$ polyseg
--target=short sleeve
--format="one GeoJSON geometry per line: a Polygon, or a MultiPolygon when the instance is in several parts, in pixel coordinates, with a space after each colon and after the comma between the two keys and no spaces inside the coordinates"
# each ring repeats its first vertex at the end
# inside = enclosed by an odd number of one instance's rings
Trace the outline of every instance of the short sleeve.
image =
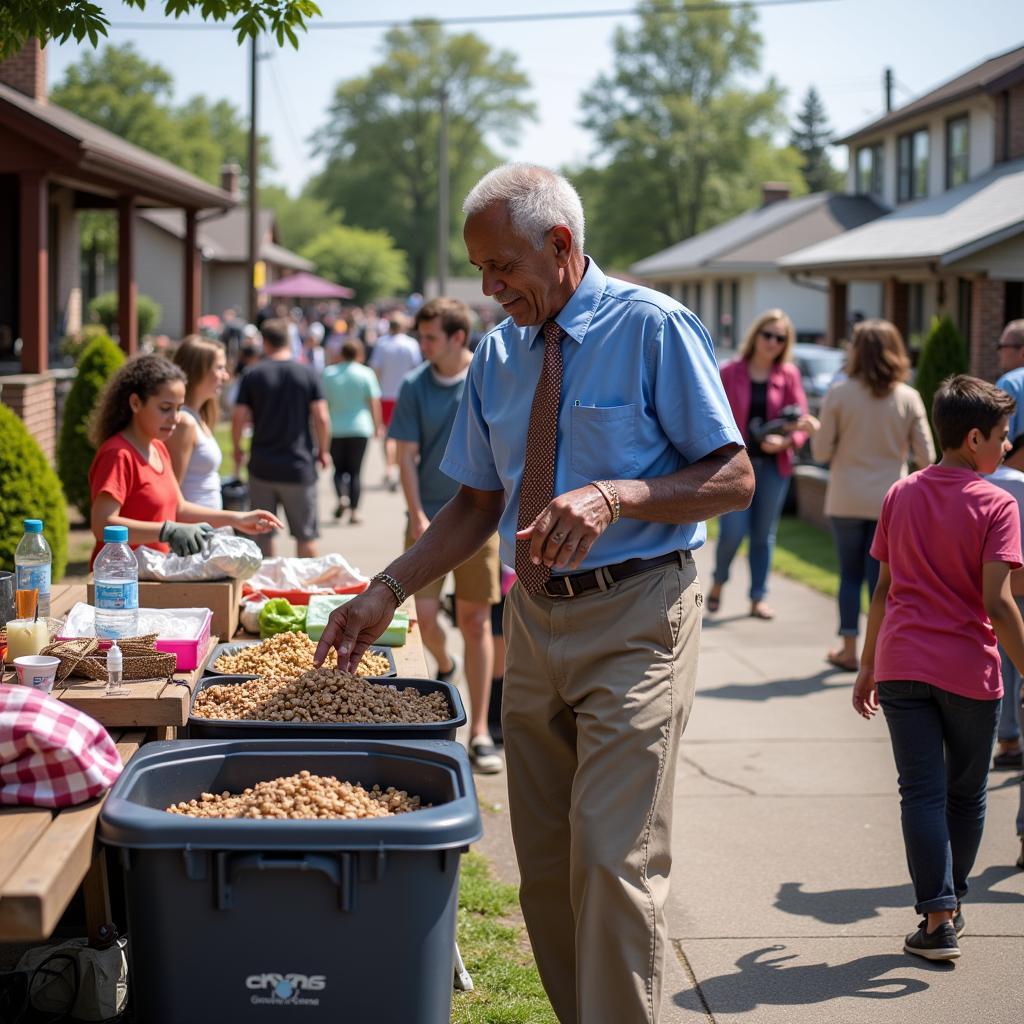
{"type": "Polygon", "coordinates": [[[687,310],[682,309],[666,315],[655,340],[654,365],[655,375],[654,402],[659,422],[667,437],[690,464],[725,446],[732,444],[742,447],[744,443],[727,400],[715,359],[711,338],[698,318],[687,310]]]}
{"type": "Polygon", "coordinates": [[[402,382],[396,400],[391,422],[388,431],[388,438],[398,441],[421,443],[420,428],[419,405],[417,392],[411,381],[407,379],[402,382]]]}
{"type": "Polygon", "coordinates": [[[133,487],[134,475],[131,454],[122,448],[111,446],[104,446],[96,454],[90,472],[90,495],[93,502],[103,492],[109,493],[122,506],[133,487]]]}
{"type": "Polygon", "coordinates": [[[461,484],[481,490],[499,491],[504,489],[495,465],[488,426],[482,411],[480,378],[485,362],[480,349],[474,358],[440,468],[443,473],[461,484]]]}
{"type": "Polygon", "coordinates": [[[367,370],[364,377],[367,395],[370,399],[376,399],[381,397],[381,391],[378,379],[372,371],[367,370]]]}
{"type": "Polygon", "coordinates": [[[251,385],[251,380],[250,376],[247,372],[243,372],[239,380],[238,390],[236,400],[236,404],[244,405],[250,407],[252,406],[251,385]]]}
{"type": "Polygon", "coordinates": [[[893,491],[891,488],[884,499],[869,554],[879,562],[889,563],[888,544],[888,527],[891,511],[891,500],[893,491]]]}
{"type": "Polygon", "coordinates": [[[1000,491],[998,503],[994,501],[982,553],[982,563],[995,562],[1009,563],[1012,568],[1020,568],[1022,564],[1020,515],[1016,500],[1000,491]]]}
{"type": "Polygon", "coordinates": [[[324,400],[324,393],[319,376],[311,368],[309,371],[310,393],[310,402],[319,401],[324,400]]]}

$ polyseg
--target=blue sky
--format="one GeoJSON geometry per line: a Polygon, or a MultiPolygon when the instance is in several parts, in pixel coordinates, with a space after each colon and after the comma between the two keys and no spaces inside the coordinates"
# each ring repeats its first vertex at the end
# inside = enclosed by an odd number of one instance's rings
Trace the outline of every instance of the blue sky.
{"type": "MultiPolygon", "coordinates": [[[[899,86],[895,94],[897,106],[986,58],[1024,43],[1024,2],[1017,0],[820,0],[810,3],[759,9],[759,27],[764,39],[761,80],[771,73],[788,90],[787,109],[792,115],[810,84],[818,87],[836,132],[846,132],[882,113],[882,68],[892,66],[899,86]]],[[[539,116],[514,148],[495,146],[504,156],[554,165],[582,162],[593,158],[593,140],[579,125],[579,96],[612,61],[611,37],[617,25],[635,25],[635,17],[468,26],[496,48],[513,51],[529,77],[539,116]]],[[[268,44],[273,57],[261,63],[262,105],[259,128],[271,137],[276,169],[270,180],[294,193],[318,166],[309,153],[308,140],[324,122],[336,83],[361,74],[380,59],[383,28],[313,30],[301,39],[299,51],[268,44]]],[[[113,28],[111,42],[133,42],[144,56],[165,66],[174,75],[178,101],[200,92],[211,99],[228,98],[244,111],[247,104],[247,50],[238,47],[230,29],[152,30],[113,28]]],[[[476,0],[391,0],[373,6],[348,0],[319,0],[326,20],[468,16],[497,10],[476,0]]],[[[515,13],[629,8],[630,0],[522,0],[515,13]]],[[[166,23],[159,0],[152,0],[143,14],[108,0],[100,4],[116,22],[166,23]]],[[[86,47],[73,43],[49,47],[49,80],[54,83],[86,47]]]]}

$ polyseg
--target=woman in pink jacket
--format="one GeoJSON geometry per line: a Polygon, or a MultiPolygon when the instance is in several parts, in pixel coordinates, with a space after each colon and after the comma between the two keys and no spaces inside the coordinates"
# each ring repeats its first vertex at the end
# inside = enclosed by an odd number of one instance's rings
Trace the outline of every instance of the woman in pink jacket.
{"type": "Polygon", "coordinates": [[[713,585],[707,603],[710,612],[719,610],[723,586],[729,578],[730,567],[744,537],[749,535],[750,589],[750,616],[765,620],[774,618],[774,613],[764,601],[777,527],[793,468],[794,452],[802,446],[809,431],[817,429],[817,421],[808,415],[806,399],[797,367],[788,360],[796,337],[791,319],[780,308],[763,312],[748,330],[739,358],[725,365],[720,373],[735,419],[745,438],[757,482],[750,508],[721,516],[713,585]]]}

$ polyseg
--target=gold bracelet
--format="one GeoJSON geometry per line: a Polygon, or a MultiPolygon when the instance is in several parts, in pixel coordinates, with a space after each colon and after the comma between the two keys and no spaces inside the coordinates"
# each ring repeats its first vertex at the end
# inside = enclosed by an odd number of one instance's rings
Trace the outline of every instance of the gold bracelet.
{"type": "Polygon", "coordinates": [[[611,512],[612,517],[609,526],[615,523],[620,519],[621,513],[621,508],[619,495],[617,489],[612,481],[608,480],[592,481],[593,485],[597,488],[604,498],[611,512]]]}

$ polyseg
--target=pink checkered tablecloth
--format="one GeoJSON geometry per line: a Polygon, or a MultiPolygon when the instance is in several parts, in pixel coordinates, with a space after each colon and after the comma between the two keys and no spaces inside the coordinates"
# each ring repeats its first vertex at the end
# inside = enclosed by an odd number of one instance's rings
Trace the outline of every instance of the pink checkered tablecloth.
{"type": "Polygon", "coordinates": [[[0,805],[23,805],[53,808],[69,807],[88,801],[108,790],[122,771],[122,763],[112,738],[100,724],[86,714],[29,687],[17,685],[0,685],[0,805]]]}

